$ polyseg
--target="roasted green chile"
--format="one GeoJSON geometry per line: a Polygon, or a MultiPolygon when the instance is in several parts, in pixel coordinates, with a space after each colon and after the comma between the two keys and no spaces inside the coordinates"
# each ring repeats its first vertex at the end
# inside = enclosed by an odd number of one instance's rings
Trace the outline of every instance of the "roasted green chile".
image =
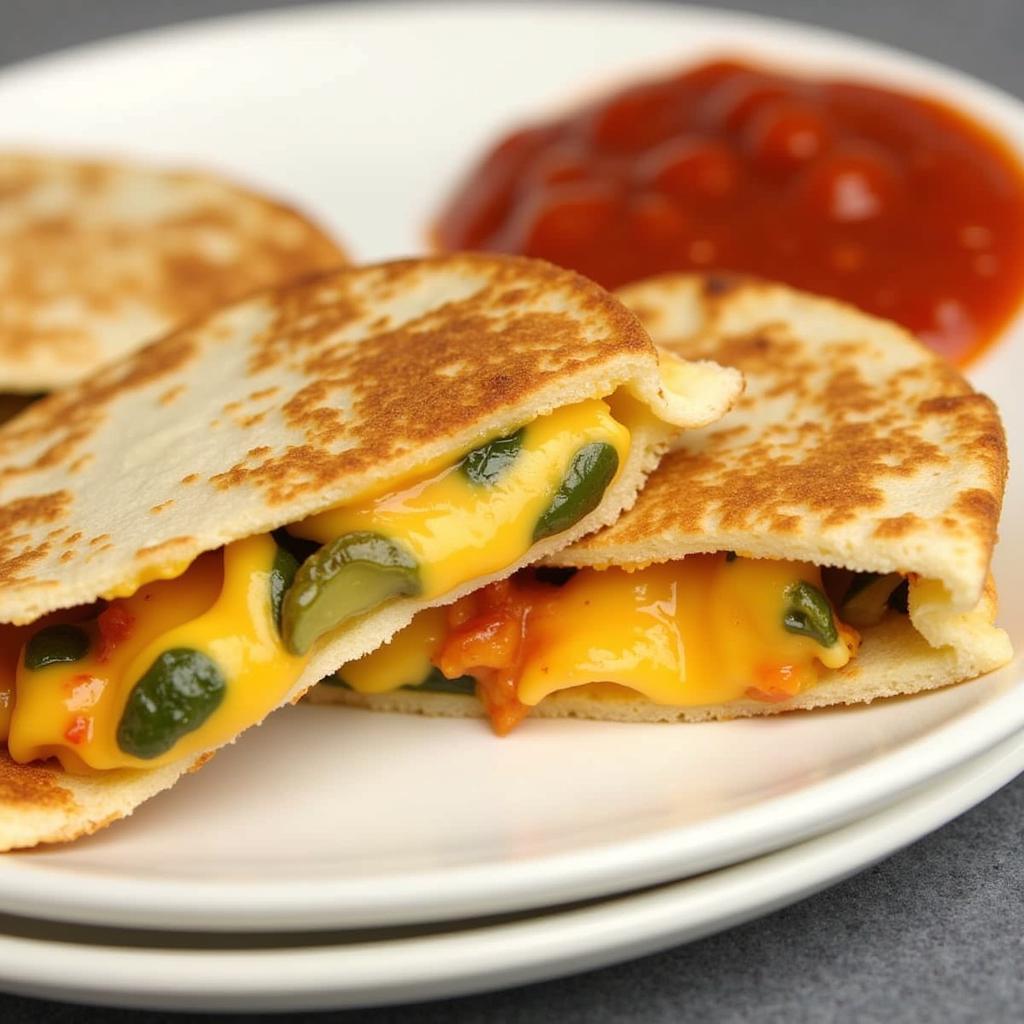
{"type": "Polygon", "coordinates": [[[783,625],[788,632],[809,637],[824,647],[831,647],[838,641],[838,633],[828,599],[819,589],[805,581],[799,581],[786,588],[785,595],[787,604],[783,617],[783,625]]]}
{"type": "Polygon", "coordinates": [[[619,460],[617,450],[606,442],[591,442],[577,451],[563,480],[551,503],[539,519],[534,531],[533,540],[537,541],[569,529],[597,507],[618,469],[619,460]]]}
{"type": "Polygon", "coordinates": [[[299,562],[291,553],[282,547],[278,547],[271,568],[269,579],[270,598],[273,619],[280,633],[281,625],[282,606],[285,595],[292,585],[299,567],[299,562]]]}
{"type": "Polygon", "coordinates": [[[199,728],[216,710],[224,699],[227,684],[223,674],[211,658],[201,652],[187,648],[174,648],[161,654],[133,688],[129,696],[117,730],[117,741],[121,751],[146,761],[167,753],[182,736],[199,728]]]}
{"type": "Polygon", "coordinates": [[[309,557],[299,568],[283,600],[281,620],[282,635],[289,650],[295,654],[305,654],[319,637],[352,617],[370,611],[392,597],[417,595],[421,590],[418,563],[408,551],[393,540],[373,532],[358,531],[340,536],[309,557]]]}
{"type": "Polygon", "coordinates": [[[483,486],[493,485],[517,459],[521,451],[525,427],[512,434],[492,440],[468,453],[459,463],[459,467],[472,484],[483,486]]]}
{"type": "Polygon", "coordinates": [[[90,643],[88,635],[82,628],[69,624],[56,624],[44,628],[32,636],[25,648],[24,659],[25,669],[37,670],[53,664],[72,663],[81,660],[89,651],[90,643]]]}

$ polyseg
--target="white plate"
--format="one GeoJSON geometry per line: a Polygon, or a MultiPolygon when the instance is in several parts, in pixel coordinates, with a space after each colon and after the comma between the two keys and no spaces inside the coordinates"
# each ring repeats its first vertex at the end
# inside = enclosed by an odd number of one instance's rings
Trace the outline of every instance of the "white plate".
{"type": "MultiPolygon", "coordinates": [[[[1024,696],[1019,665],[986,680],[908,701],[770,720],[677,727],[531,721],[512,739],[497,742],[479,725],[306,709],[288,712],[124,823],[73,847],[1,859],[0,908],[45,918],[160,927],[285,928],[392,924],[519,909],[619,892],[728,864],[834,828],[981,752],[1024,724],[1024,696]]],[[[950,97],[989,120],[1024,152],[1024,114],[1016,101],[952,72],[848,38],[748,17],[631,3],[593,8],[517,4],[509,7],[361,6],[295,10],[204,24],[98,45],[32,63],[0,77],[0,142],[112,149],[182,162],[220,165],[296,196],[338,228],[361,258],[381,257],[419,248],[422,227],[466,159],[513,122],[597,84],[727,50],[809,68],[891,81],[950,97]]],[[[1008,496],[999,571],[1005,620],[1020,646],[1024,636],[1024,579],[1008,557],[1024,541],[1024,495],[1017,486],[1008,496]]],[[[978,371],[1007,411],[1012,450],[1022,451],[1024,416],[1013,389],[1024,372],[1024,341],[1018,328],[978,371]]]]}
{"type": "Polygon", "coordinates": [[[16,935],[0,935],[0,987],[22,994],[103,1004],[178,1010],[263,1011],[340,1008],[448,997],[527,983],[604,966],[707,936],[782,907],[857,872],[951,820],[1024,771],[1024,735],[1017,735],[885,810],[832,833],[743,864],[637,894],[530,918],[405,937],[306,935],[275,938],[243,936],[226,950],[224,937],[167,935],[148,938],[138,932],[86,929],[69,940],[65,926],[29,924],[16,935]],[[160,939],[194,948],[157,948],[160,939]]]}

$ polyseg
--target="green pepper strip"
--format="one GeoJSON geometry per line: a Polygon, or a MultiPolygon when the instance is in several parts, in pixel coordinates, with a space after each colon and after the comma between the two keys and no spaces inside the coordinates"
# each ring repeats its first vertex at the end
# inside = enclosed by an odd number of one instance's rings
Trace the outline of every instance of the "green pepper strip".
{"type": "Polygon", "coordinates": [[[785,594],[788,604],[783,617],[783,625],[788,632],[809,637],[824,647],[831,647],[838,641],[838,633],[828,600],[819,589],[804,581],[800,581],[791,585],[786,589],[785,594]]]}

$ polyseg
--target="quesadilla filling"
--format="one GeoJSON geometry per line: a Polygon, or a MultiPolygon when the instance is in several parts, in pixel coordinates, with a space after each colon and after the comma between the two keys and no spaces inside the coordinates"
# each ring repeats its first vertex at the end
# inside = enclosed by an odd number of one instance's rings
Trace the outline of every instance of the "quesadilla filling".
{"type": "Polygon", "coordinates": [[[68,771],[157,766],[213,748],[260,720],[284,700],[306,668],[317,640],[356,618],[402,596],[435,599],[468,582],[501,571],[526,556],[536,542],[567,530],[596,508],[627,459],[631,435],[604,400],[592,399],[555,411],[507,435],[490,440],[453,461],[281,530],[248,538],[201,556],[174,577],[127,585],[94,605],[51,614],[27,627],[0,627],[0,739],[17,762],[56,757],[68,771]]]}
{"type": "Polygon", "coordinates": [[[744,700],[782,702],[814,686],[823,670],[842,668],[856,653],[860,638],[852,624],[873,625],[899,603],[902,577],[824,571],[805,563],[743,558],[723,551],[635,569],[528,570],[479,590],[449,607],[425,611],[385,647],[341,669],[333,681],[369,695],[406,687],[479,696],[497,734],[506,735],[535,706],[558,690],[607,701],[639,695],[657,704],[690,707],[744,700]]]}

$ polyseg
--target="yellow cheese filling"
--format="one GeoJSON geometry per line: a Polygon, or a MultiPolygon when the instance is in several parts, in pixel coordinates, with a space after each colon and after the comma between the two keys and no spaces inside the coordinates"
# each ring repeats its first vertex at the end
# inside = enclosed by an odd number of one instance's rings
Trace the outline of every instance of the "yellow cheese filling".
{"type": "Polygon", "coordinates": [[[434,658],[440,649],[448,630],[447,618],[448,609],[444,607],[426,609],[418,614],[409,626],[402,630],[389,642],[365,657],[347,664],[336,675],[358,692],[369,694],[380,693],[408,686],[417,686],[431,674],[434,658]]]}
{"type": "MultiPolygon", "coordinates": [[[[521,624],[522,645],[485,662],[491,670],[505,658],[514,677],[514,698],[529,708],[558,691],[586,686],[591,697],[619,693],[605,684],[614,683],[659,704],[692,707],[745,699],[784,700],[816,684],[821,668],[841,668],[854,654],[858,640],[856,632],[838,621],[825,597],[819,568],[806,563],[738,558],[723,554],[697,555],[632,571],[581,569],[560,587],[524,582],[504,599],[509,615],[521,624]],[[833,632],[798,631],[800,610],[809,594],[833,632]]],[[[360,693],[377,693],[408,685],[433,662],[451,665],[444,639],[445,627],[436,610],[424,614],[383,648],[338,671],[339,678],[360,693]]],[[[501,624],[491,600],[481,613],[479,637],[488,629],[497,637],[501,624]]],[[[473,610],[457,611],[447,622],[453,637],[473,626],[473,610]]],[[[458,671],[473,673],[471,658],[481,656],[478,645],[458,663],[458,671]]]]}
{"type": "Polygon", "coordinates": [[[795,583],[805,582],[823,594],[819,569],[809,564],[769,560],[727,559],[724,555],[696,555],[630,572],[621,569],[583,570],[570,579],[531,626],[530,646],[519,681],[518,698],[530,706],[556,691],[591,683],[617,683],[658,704],[690,707],[725,703],[758,694],[769,699],[785,699],[815,684],[821,667],[836,669],[849,662],[854,644],[839,628],[834,642],[826,646],[810,637],[786,629],[787,593],[795,583]],[[585,623],[585,628],[566,628],[566,623],[585,623]]]}
{"type": "MultiPolygon", "coordinates": [[[[213,749],[259,721],[286,698],[307,664],[308,657],[291,652],[279,624],[279,605],[272,597],[281,552],[274,538],[265,533],[203,555],[186,567],[169,565],[111,591],[103,609],[72,609],[27,627],[0,627],[0,741],[6,740],[11,757],[20,763],[54,756],[71,772],[131,767],[154,767],[213,749]]],[[[501,570],[526,555],[536,539],[537,525],[556,498],[578,451],[592,442],[614,449],[620,469],[628,455],[630,434],[600,399],[569,406],[526,425],[516,436],[514,456],[483,484],[465,471],[462,460],[417,482],[395,481],[385,492],[311,518],[288,532],[324,544],[349,534],[367,532],[394,540],[415,556],[422,594],[432,598],[474,578],[501,570]]],[[[420,636],[429,618],[418,620],[412,631],[420,636]]]]}
{"type": "MultiPolygon", "coordinates": [[[[89,639],[88,653],[78,660],[29,669],[23,656],[16,674],[16,700],[7,739],[11,757],[22,762],[56,756],[68,770],[155,767],[212,748],[260,720],[283,700],[305,666],[305,659],[289,655],[281,642],[271,605],[270,575],[278,547],[269,535],[258,535],[200,557],[177,579],[144,585],[134,595],[111,604],[104,615],[116,614],[115,635],[105,641],[101,619],[79,625],[89,639]],[[157,679],[150,672],[167,651],[197,652],[217,667],[224,681],[220,692],[210,699],[207,717],[180,735],[180,726],[188,721],[195,683],[180,679],[179,691],[161,708],[154,707],[143,729],[165,733],[154,740],[166,749],[152,756],[134,756],[123,748],[128,742],[118,732],[133,690],[146,678],[157,679]]],[[[161,689],[155,681],[148,700],[167,695],[168,680],[161,689]]],[[[174,666],[163,675],[170,679],[174,666]]]]}
{"type": "Polygon", "coordinates": [[[420,596],[428,600],[448,592],[463,583],[493,574],[523,558],[534,544],[534,528],[561,483],[574,453],[589,443],[610,444],[617,452],[619,470],[626,463],[631,431],[614,417],[606,400],[594,399],[567,406],[524,427],[521,452],[504,473],[487,487],[472,483],[457,463],[439,474],[353,505],[342,506],[311,517],[289,529],[293,534],[324,544],[345,534],[366,531],[401,540],[420,566],[420,596]]]}

